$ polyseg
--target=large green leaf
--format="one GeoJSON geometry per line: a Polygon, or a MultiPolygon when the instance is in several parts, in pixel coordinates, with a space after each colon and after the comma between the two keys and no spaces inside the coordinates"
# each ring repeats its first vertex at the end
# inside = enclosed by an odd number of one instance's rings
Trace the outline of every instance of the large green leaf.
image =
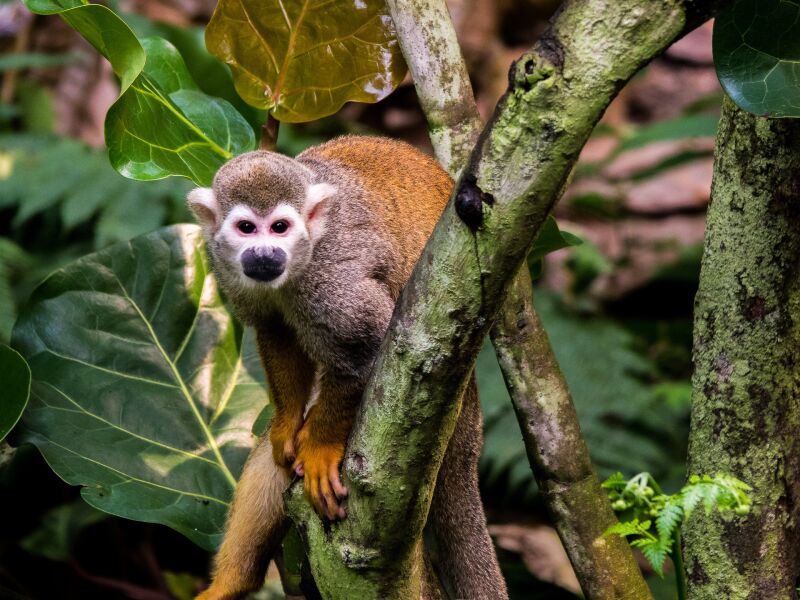
{"type": "Polygon", "coordinates": [[[715,21],[713,44],[715,62],[718,75],[724,89],[737,105],[751,113],[771,117],[800,117],[800,3],[796,0],[736,0],[733,5],[720,12],[715,21]]]}
{"type": "Polygon", "coordinates": [[[130,88],[109,110],[106,120],[106,139],[112,164],[125,176],[144,180],[159,179],[172,175],[181,175],[191,179],[200,185],[209,185],[218,168],[235,155],[255,148],[255,135],[250,125],[227,101],[209,96],[200,91],[192,79],[179,53],[169,42],[159,38],[145,38],[142,43],[147,55],[147,61],[141,74],[133,83],[130,88]]]}
{"type": "Polygon", "coordinates": [[[3,390],[0,396],[0,441],[4,439],[20,418],[28,402],[31,385],[31,372],[24,358],[18,353],[4,344],[0,344],[0,381],[2,381],[3,390]]]}
{"type": "Polygon", "coordinates": [[[206,31],[208,50],[232,66],[237,91],[251,105],[270,110],[277,120],[292,122],[308,121],[334,113],[347,101],[377,102],[394,90],[404,77],[406,70],[395,36],[393,24],[383,0],[356,0],[352,2],[326,2],[271,0],[220,0],[206,31]]]}
{"type": "Polygon", "coordinates": [[[15,329],[13,341],[30,362],[34,380],[30,404],[19,427],[16,442],[35,443],[55,472],[70,484],[81,485],[83,499],[102,511],[137,520],[167,524],[205,548],[213,548],[219,541],[233,486],[254,439],[250,428],[267,399],[252,335],[244,335],[222,304],[209,268],[198,227],[176,225],[85,257],[52,275],[38,288],[15,329]]]}
{"type": "Polygon", "coordinates": [[[127,177],[145,180],[159,179],[173,175],[188,177],[200,185],[209,185],[218,167],[235,155],[255,148],[255,136],[252,128],[228,101],[208,96],[199,90],[174,46],[159,38],[146,38],[140,42],[126,24],[112,11],[104,6],[83,3],[79,0],[24,0],[29,9],[40,14],[58,14],[82,35],[108,60],[121,82],[121,94],[106,116],[105,135],[111,161],[115,168],[127,177]]]}

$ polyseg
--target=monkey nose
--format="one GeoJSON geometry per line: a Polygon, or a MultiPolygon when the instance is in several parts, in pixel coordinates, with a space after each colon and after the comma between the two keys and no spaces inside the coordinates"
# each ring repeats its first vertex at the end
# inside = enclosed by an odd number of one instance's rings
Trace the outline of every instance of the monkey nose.
{"type": "Polygon", "coordinates": [[[274,280],[284,272],[288,255],[281,248],[273,247],[262,247],[260,248],[249,248],[242,254],[241,261],[244,274],[248,277],[258,281],[267,282],[274,280]]]}

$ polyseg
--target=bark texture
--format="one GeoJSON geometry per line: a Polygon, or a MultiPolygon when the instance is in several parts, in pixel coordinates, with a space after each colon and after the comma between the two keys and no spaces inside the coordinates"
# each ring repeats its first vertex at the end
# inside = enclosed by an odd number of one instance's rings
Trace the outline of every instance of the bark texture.
{"type": "Polygon", "coordinates": [[[418,98],[428,123],[430,137],[437,159],[453,178],[457,178],[467,161],[483,125],[478,111],[466,66],[446,4],[444,0],[417,0],[413,2],[394,0],[386,0],[396,29],[399,42],[413,79],[418,98]]]}
{"type": "MultiPolygon", "coordinates": [[[[524,266],[513,283],[491,334],[522,430],[531,466],[585,594],[591,598],[648,598],[649,591],[626,541],[618,536],[602,537],[603,532],[617,520],[596,477],[567,386],[533,305],[531,278],[524,266]]],[[[482,127],[466,68],[444,0],[428,0],[416,3],[387,0],[397,29],[399,42],[415,82],[417,94],[427,118],[434,150],[440,162],[455,179],[464,167],[482,127]],[[445,80],[447,85],[436,85],[445,80]]]]}
{"type": "Polygon", "coordinates": [[[507,92],[478,143],[448,205],[399,300],[348,445],[342,474],[350,491],[347,520],[329,526],[318,519],[295,485],[288,508],[304,537],[312,569],[322,594],[328,598],[418,598],[423,568],[417,554],[436,476],[460,407],[458,403],[483,340],[499,310],[507,288],[523,262],[543,222],[564,187],[580,151],[597,121],[618,90],[645,64],[678,37],[707,18],[717,3],[697,0],[568,0],[541,41],[511,67],[507,92]]]}
{"type": "Polygon", "coordinates": [[[587,598],[596,599],[642,599],[652,597],[626,540],[618,536],[602,537],[605,530],[617,521],[606,495],[596,477],[570,394],[542,324],[533,308],[530,276],[524,267],[508,294],[509,307],[503,311],[492,329],[492,338],[521,428],[530,464],[563,543],[587,598]]]}
{"type": "Polygon", "coordinates": [[[697,511],[683,527],[689,594],[691,599],[794,599],[799,568],[798,505],[800,496],[800,314],[800,120],[768,120],[741,111],[726,99],[718,132],[712,200],[709,210],[700,282],[695,304],[693,402],[689,457],[690,474],[731,473],[752,486],[753,512],[745,517],[728,517],[697,511]]]}

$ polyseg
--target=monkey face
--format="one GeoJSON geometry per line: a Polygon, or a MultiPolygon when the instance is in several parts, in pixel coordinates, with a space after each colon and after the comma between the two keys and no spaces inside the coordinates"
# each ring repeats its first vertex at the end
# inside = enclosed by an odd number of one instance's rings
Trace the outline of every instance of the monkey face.
{"type": "Polygon", "coordinates": [[[203,228],[218,279],[227,288],[233,287],[253,291],[279,288],[288,280],[302,273],[311,261],[314,243],[323,234],[328,199],[336,192],[332,186],[322,183],[299,186],[303,193],[301,198],[269,205],[263,201],[251,203],[244,201],[246,194],[237,193],[235,202],[218,202],[217,189],[199,188],[189,194],[189,205],[203,228]]]}
{"type": "Polygon", "coordinates": [[[256,212],[251,208],[240,204],[233,207],[224,218],[218,232],[214,235],[217,251],[227,254],[229,264],[234,265],[250,285],[265,285],[271,288],[280,287],[286,280],[304,270],[311,258],[312,248],[311,232],[303,215],[287,204],[279,204],[266,214],[256,212]]]}

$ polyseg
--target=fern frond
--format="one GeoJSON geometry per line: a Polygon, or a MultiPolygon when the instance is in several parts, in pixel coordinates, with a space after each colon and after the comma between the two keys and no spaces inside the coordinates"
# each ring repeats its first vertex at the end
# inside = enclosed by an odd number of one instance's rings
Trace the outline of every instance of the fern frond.
{"type": "Polygon", "coordinates": [[[656,573],[661,577],[664,577],[663,568],[667,555],[667,550],[657,541],[638,539],[631,543],[631,545],[638,548],[651,565],[656,573]]]}
{"type": "Polygon", "coordinates": [[[607,528],[602,536],[615,535],[613,534],[625,537],[632,535],[639,535],[645,538],[654,540],[656,539],[649,531],[651,524],[651,520],[640,522],[636,517],[630,521],[617,523],[607,528]]]}
{"type": "Polygon", "coordinates": [[[685,518],[688,518],[693,511],[703,499],[704,493],[704,489],[701,484],[689,484],[683,488],[680,494],[685,518]]]}
{"type": "Polygon", "coordinates": [[[665,546],[668,551],[671,547],[674,540],[674,535],[683,520],[684,514],[679,498],[671,496],[660,511],[655,521],[660,543],[665,546]]]}
{"type": "Polygon", "coordinates": [[[603,488],[607,489],[620,490],[624,489],[627,484],[627,481],[622,473],[618,471],[606,479],[601,485],[603,488]]]}

